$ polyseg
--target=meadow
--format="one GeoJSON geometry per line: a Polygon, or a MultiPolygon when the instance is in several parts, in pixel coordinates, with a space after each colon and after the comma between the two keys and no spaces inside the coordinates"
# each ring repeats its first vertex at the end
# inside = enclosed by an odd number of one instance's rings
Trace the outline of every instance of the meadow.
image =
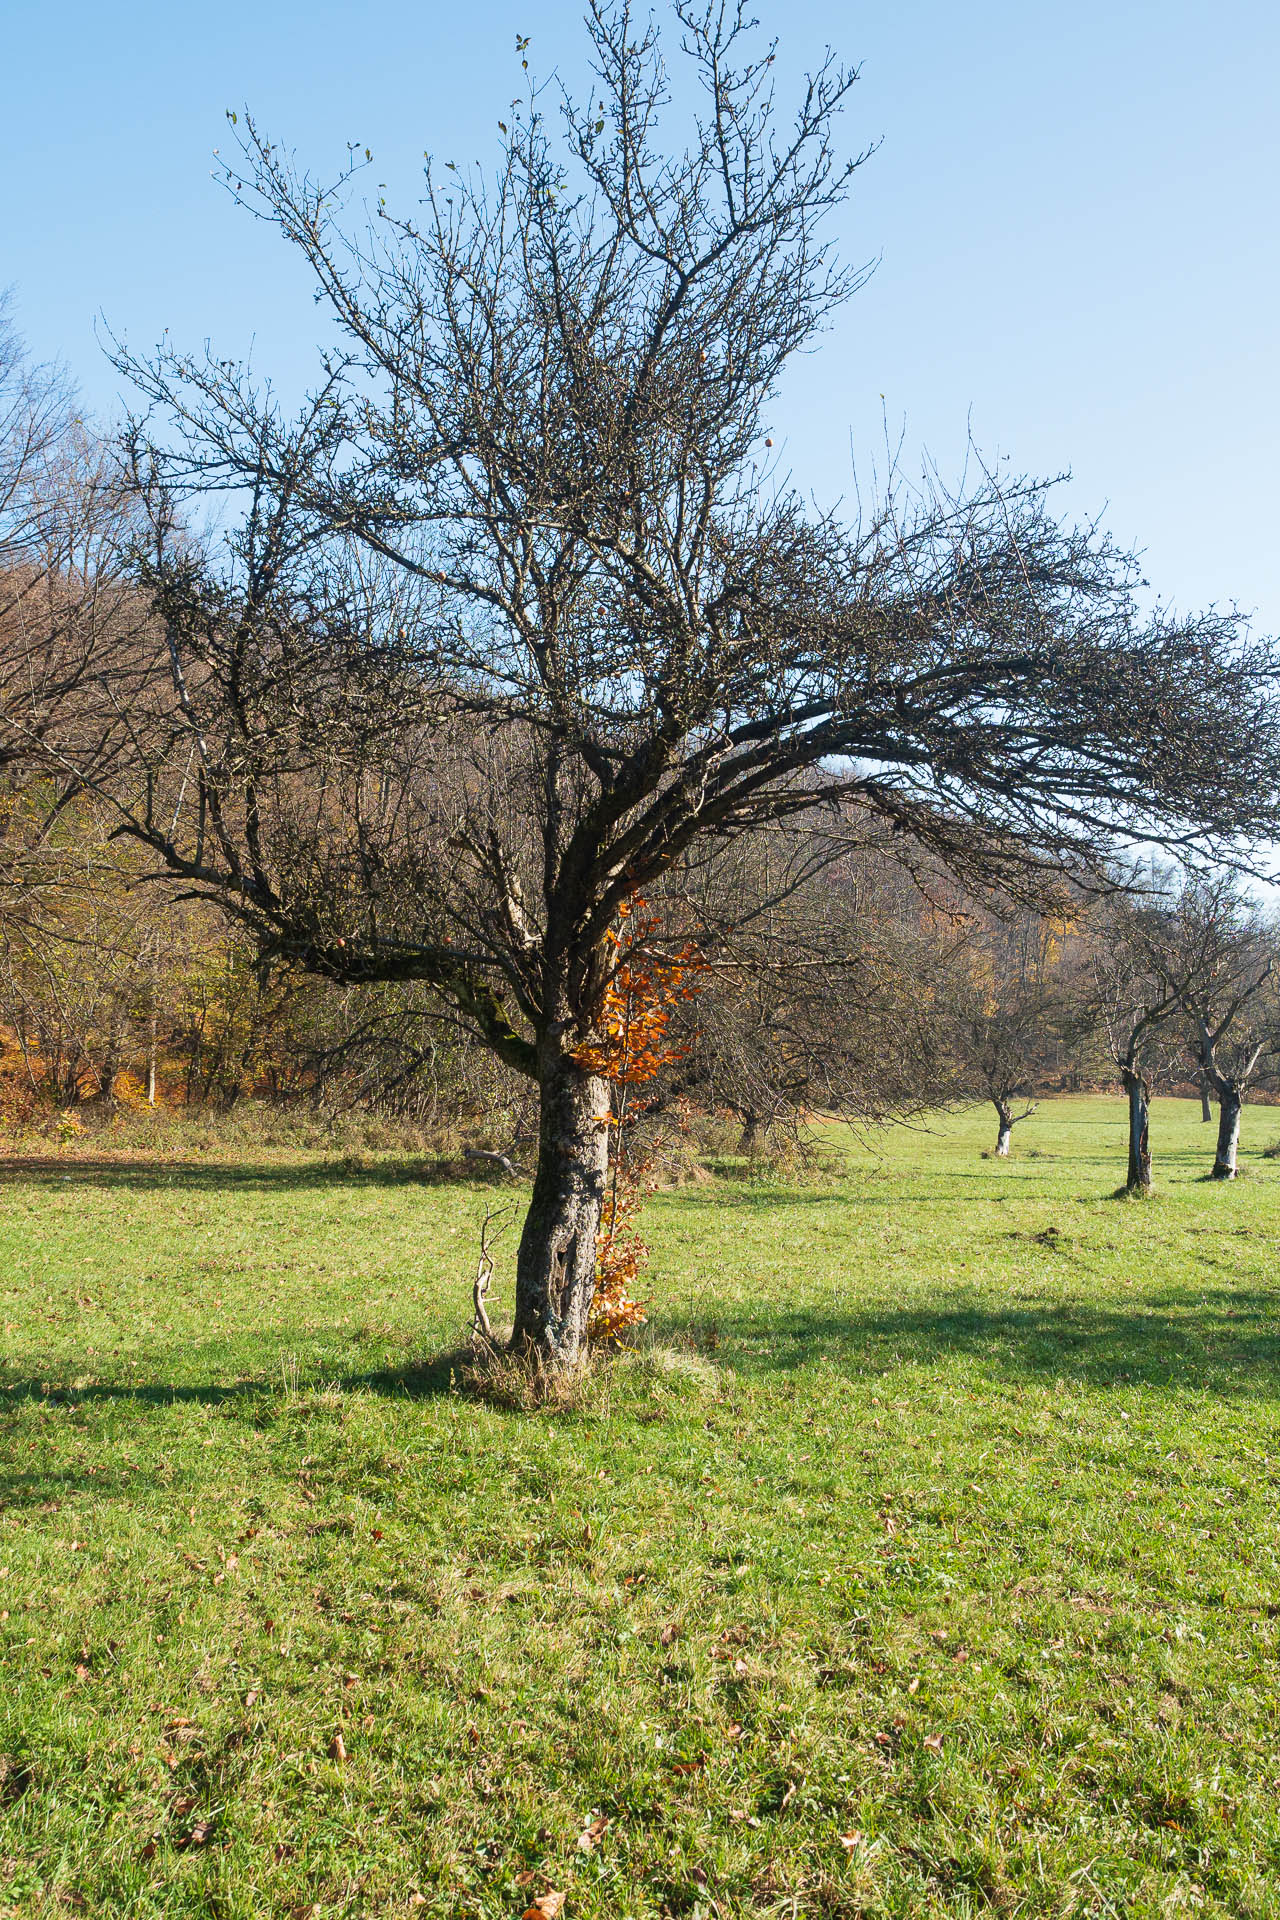
{"type": "MultiPolygon", "coordinates": [[[[480,1219],[515,1188],[438,1181],[402,1159],[328,1162],[323,1153],[114,1159],[76,1147],[0,1174],[0,1916],[401,1916],[867,1916],[1280,1914],[1280,1427],[1280,1161],[1263,1157],[1280,1113],[1246,1108],[1240,1181],[1206,1183],[1213,1136],[1190,1101],[1155,1104],[1156,1195],[1145,1203],[1111,1198],[1123,1171],[1124,1115],[1118,1100],[1047,1102],[997,1162],[986,1111],[833,1145],[840,1166],[809,1183],[785,1185],[733,1170],[650,1201],[652,1321],[640,1348],[598,1368],[577,1404],[521,1413],[474,1398],[458,1374],[480,1219]]],[[[499,1250],[497,1313],[510,1289],[511,1240],[499,1250]]]]}

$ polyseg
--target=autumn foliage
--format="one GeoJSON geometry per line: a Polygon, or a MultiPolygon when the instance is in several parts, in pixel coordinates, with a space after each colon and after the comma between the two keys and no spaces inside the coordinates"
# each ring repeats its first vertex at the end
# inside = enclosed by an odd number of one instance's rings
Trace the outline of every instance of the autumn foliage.
{"type": "Polygon", "coordinates": [[[636,1291],[649,1251],[634,1222],[651,1184],[651,1168],[629,1151],[628,1127],[648,1104],[635,1090],[654,1081],[663,1067],[681,1058],[688,1049],[670,1036],[670,1025],[679,1005],[698,994],[706,963],[692,942],[667,955],[652,950],[661,922],[645,914],[646,902],[639,897],[620,908],[621,927],[607,936],[614,951],[614,965],[600,1004],[597,1041],[577,1049],[578,1062],[607,1079],[614,1090],[612,1122],[615,1132],[610,1190],[603,1206],[597,1244],[597,1277],[588,1325],[589,1336],[595,1341],[615,1341],[647,1318],[636,1291]]]}

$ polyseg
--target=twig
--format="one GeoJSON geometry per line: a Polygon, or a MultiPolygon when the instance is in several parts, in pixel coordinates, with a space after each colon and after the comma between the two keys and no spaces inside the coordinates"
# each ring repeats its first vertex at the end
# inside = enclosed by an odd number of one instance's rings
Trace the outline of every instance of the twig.
{"type": "Polygon", "coordinates": [[[511,1204],[502,1208],[488,1211],[482,1224],[480,1240],[480,1254],[473,1289],[473,1339],[482,1340],[491,1346],[496,1344],[485,1302],[492,1280],[493,1268],[492,1245],[510,1223],[509,1217],[513,1210],[511,1204]]]}

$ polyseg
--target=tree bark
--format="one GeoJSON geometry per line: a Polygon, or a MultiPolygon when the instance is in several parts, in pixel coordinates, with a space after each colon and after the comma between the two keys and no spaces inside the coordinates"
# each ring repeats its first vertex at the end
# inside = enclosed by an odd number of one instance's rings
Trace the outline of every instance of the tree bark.
{"type": "Polygon", "coordinates": [[[1227,1083],[1219,1088],[1219,1127],[1212,1177],[1218,1180],[1227,1180],[1236,1178],[1238,1142],[1240,1129],[1242,1100],[1238,1088],[1227,1083]]]}
{"type": "Polygon", "coordinates": [[[1208,1123],[1212,1117],[1212,1113],[1209,1084],[1207,1078],[1202,1076],[1200,1084],[1200,1095],[1202,1111],[1201,1116],[1202,1123],[1208,1123]]]}
{"type": "Polygon", "coordinates": [[[999,1102],[994,1101],[999,1119],[996,1150],[997,1157],[1007,1157],[1009,1153],[1013,1120],[1010,1110],[999,1102]]]}
{"type": "Polygon", "coordinates": [[[1124,1069],[1122,1078],[1128,1103],[1129,1133],[1127,1192],[1149,1192],[1151,1185],[1151,1163],[1149,1137],[1149,1092],[1142,1075],[1130,1069],[1124,1069]]]}
{"type": "Polygon", "coordinates": [[[587,1071],[567,1054],[547,1052],[541,1076],[541,1110],[538,1160],[531,1202],[524,1224],[517,1260],[515,1323],[511,1343],[513,1351],[530,1354],[555,1371],[571,1370],[582,1357],[596,1273],[597,1239],[608,1168],[610,1099],[608,1081],[587,1071]]]}

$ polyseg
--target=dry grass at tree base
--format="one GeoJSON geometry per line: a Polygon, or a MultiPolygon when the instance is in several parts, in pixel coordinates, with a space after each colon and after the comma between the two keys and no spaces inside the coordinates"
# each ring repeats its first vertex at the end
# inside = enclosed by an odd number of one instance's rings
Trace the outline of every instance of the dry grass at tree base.
{"type": "Polygon", "coordinates": [[[1280,1914],[1280,1582],[1276,1517],[1280,1168],[1262,1156],[1275,1116],[1247,1109],[1241,1182],[1202,1182],[1213,1145],[1193,1103],[1156,1103],[1157,1199],[1141,1209],[1110,1201],[1124,1144],[1118,1101],[1048,1103],[1021,1130],[1010,1162],[984,1161],[985,1113],[850,1149],[843,1177],[798,1188],[730,1178],[653,1198],[643,1220],[654,1255],[650,1344],[599,1371],[575,1407],[528,1415],[477,1402],[422,1358],[459,1341],[488,1186],[421,1183],[399,1159],[341,1171],[306,1153],[7,1169],[1,1184],[4,1481],[0,1528],[0,1914],[137,1916],[546,1915],[562,1893],[565,1920],[674,1917],[1280,1914]]]}

